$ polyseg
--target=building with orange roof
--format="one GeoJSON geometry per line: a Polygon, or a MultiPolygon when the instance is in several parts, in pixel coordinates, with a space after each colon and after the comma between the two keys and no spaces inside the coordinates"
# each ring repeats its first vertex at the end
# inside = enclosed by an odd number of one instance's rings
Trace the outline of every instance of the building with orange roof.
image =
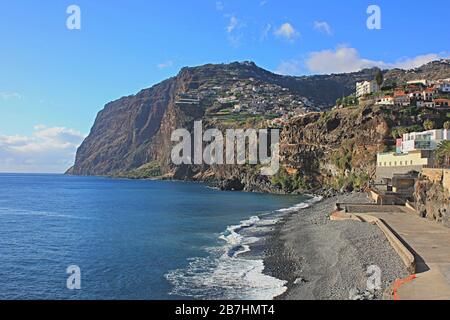
{"type": "Polygon", "coordinates": [[[385,96],[383,97],[376,102],[377,105],[392,105],[396,104],[394,102],[394,97],[390,96],[385,96]]]}
{"type": "Polygon", "coordinates": [[[436,107],[447,108],[450,106],[450,99],[434,99],[434,104],[435,102],[436,107]]]}
{"type": "Polygon", "coordinates": [[[396,91],[394,95],[394,104],[397,106],[409,106],[411,101],[410,97],[403,91],[396,91]]]}
{"type": "Polygon", "coordinates": [[[423,100],[430,101],[432,101],[436,92],[434,88],[432,87],[428,87],[430,88],[426,88],[422,93],[422,96],[423,100]]]}

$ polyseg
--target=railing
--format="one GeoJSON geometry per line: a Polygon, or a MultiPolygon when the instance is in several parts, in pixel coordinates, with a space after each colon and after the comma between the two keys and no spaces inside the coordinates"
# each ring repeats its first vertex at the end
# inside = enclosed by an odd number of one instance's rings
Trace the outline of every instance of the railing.
{"type": "Polygon", "coordinates": [[[444,164],[444,166],[430,165],[424,165],[423,168],[428,169],[448,169],[446,170],[450,169],[450,164],[449,166],[445,166],[444,164]]]}

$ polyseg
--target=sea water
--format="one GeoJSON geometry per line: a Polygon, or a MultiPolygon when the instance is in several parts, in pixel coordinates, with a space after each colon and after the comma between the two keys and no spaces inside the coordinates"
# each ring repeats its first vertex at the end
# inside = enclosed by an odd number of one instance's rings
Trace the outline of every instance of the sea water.
{"type": "Polygon", "coordinates": [[[285,282],[263,274],[264,241],[280,218],[312,203],[317,199],[306,196],[288,196],[218,191],[198,183],[118,179],[37,174],[0,174],[0,299],[270,299],[285,291],[285,282]],[[68,289],[67,280],[70,275],[66,271],[72,264],[80,268],[80,289],[68,289]]]}

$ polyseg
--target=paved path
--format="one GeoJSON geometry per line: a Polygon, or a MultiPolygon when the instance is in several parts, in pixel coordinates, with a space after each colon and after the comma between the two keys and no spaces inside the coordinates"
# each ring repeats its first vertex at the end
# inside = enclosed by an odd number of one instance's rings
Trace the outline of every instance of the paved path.
{"type": "MultiPolygon", "coordinates": [[[[411,213],[405,207],[391,206],[385,206],[387,210],[382,212],[378,209],[374,212],[363,212],[377,217],[383,220],[399,238],[403,241],[405,245],[415,256],[417,264],[417,278],[402,285],[397,291],[398,298],[401,300],[407,300],[450,299],[450,229],[431,221],[419,217],[411,213]]],[[[380,208],[384,206],[377,206],[380,208]]]]}

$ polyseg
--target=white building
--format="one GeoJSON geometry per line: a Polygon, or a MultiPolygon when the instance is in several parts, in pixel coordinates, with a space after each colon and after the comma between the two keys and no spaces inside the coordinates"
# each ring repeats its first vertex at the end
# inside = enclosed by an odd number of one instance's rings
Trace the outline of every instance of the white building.
{"type": "Polygon", "coordinates": [[[416,92],[411,92],[407,95],[411,98],[410,99],[420,100],[424,99],[423,98],[422,92],[418,91],[414,91],[416,92]]]}
{"type": "Polygon", "coordinates": [[[236,96],[229,96],[227,97],[222,97],[217,99],[218,102],[222,104],[235,103],[239,101],[237,100],[236,96]]]}
{"type": "Polygon", "coordinates": [[[380,100],[376,102],[377,105],[381,105],[392,106],[394,105],[394,98],[390,96],[386,96],[380,99],[380,100]]]}
{"type": "Polygon", "coordinates": [[[444,129],[439,129],[435,130],[431,130],[422,132],[417,132],[407,133],[403,135],[401,151],[404,153],[420,150],[434,150],[438,147],[441,142],[446,140],[450,140],[450,130],[444,129]]]}
{"type": "Polygon", "coordinates": [[[358,97],[362,97],[362,96],[374,93],[377,93],[380,89],[380,88],[375,80],[370,81],[358,82],[356,84],[356,96],[358,97]]]}
{"type": "Polygon", "coordinates": [[[435,106],[435,102],[433,101],[429,101],[419,100],[421,101],[417,101],[416,104],[417,107],[421,107],[434,108],[435,106]]]}
{"type": "Polygon", "coordinates": [[[430,101],[432,101],[434,97],[435,91],[433,88],[428,88],[423,91],[422,96],[423,100],[430,101]]]}
{"type": "Polygon", "coordinates": [[[425,90],[421,91],[414,91],[409,93],[408,96],[411,98],[409,99],[413,99],[417,101],[423,100],[428,101],[432,101],[434,97],[435,91],[433,88],[426,88],[425,90]]]}
{"type": "Polygon", "coordinates": [[[446,93],[450,93],[450,82],[449,80],[445,80],[447,81],[444,81],[437,86],[439,91],[446,93]]]}
{"type": "Polygon", "coordinates": [[[423,79],[421,79],[419,80],[408,81],[407,84],[410,85],[415,85],[419,84],[425,86],[429,86],[430,84],[429,80],[423,79]]]}

